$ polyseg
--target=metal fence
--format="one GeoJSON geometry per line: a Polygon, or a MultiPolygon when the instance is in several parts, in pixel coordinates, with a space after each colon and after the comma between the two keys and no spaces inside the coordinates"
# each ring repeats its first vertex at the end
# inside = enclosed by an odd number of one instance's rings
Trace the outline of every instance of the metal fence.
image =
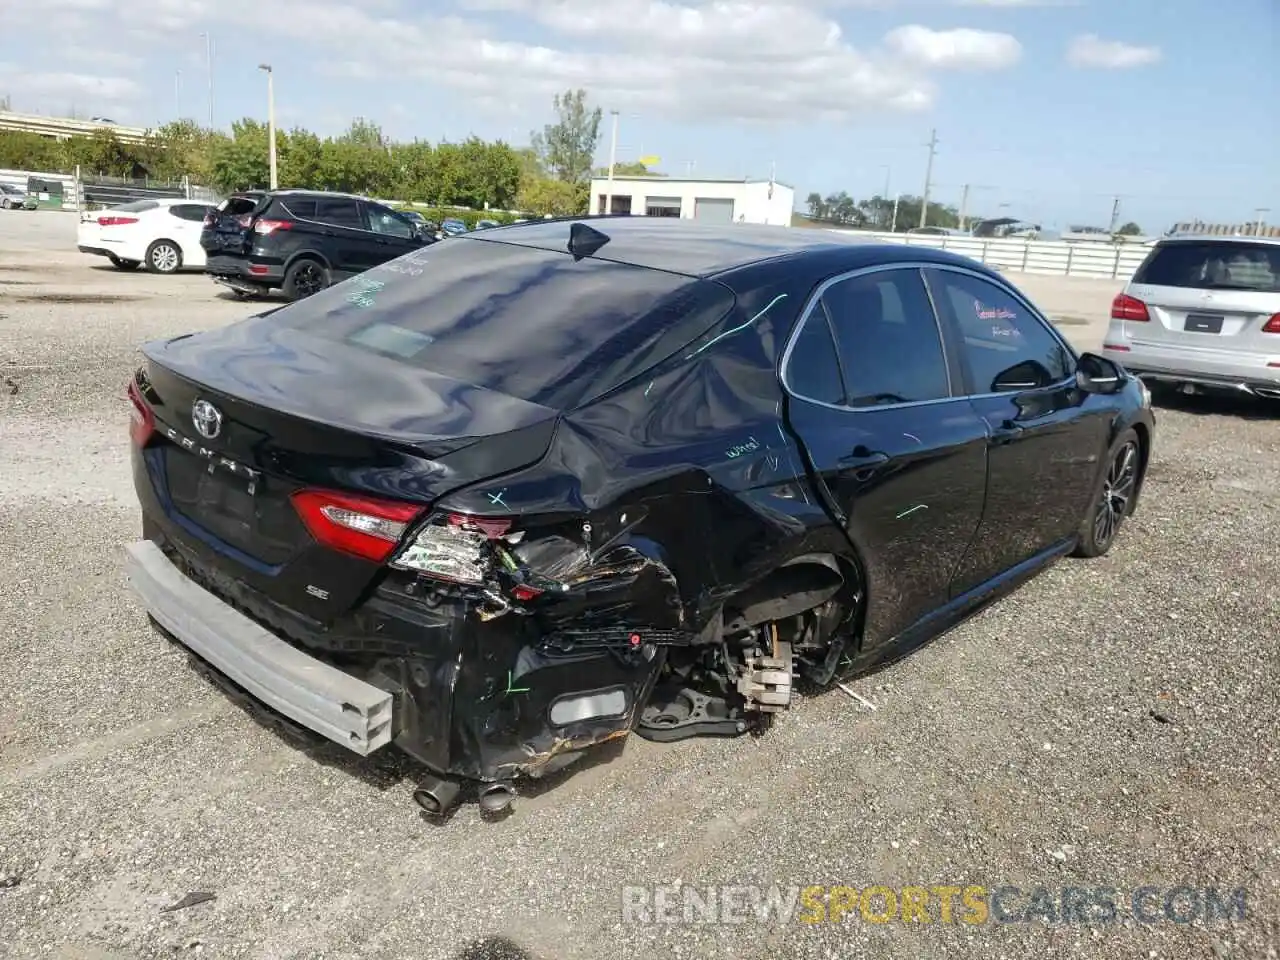
{"type": "Polygon", "coordinates": [[[1070,243],[1062,241],[1027,241],[1016,239],[984,239],[960,236],[945,236],[857,231],[860,235],[908,245],[924,246],[945,249],[1003,270],[1036,274],[1081,277],[1128,281],[1149,252],[1151,247],[1142,244],[1088,243],[1070,243]]]}
{"type": "Polygon", "coordinates": [[[161,181],[75,174],[60,174],[20,170],[0,169],[0,182],[18,186],[39,199],[41,207],[74,211],[102,208],[143,199],[177,198],[212,204],[220,202],[223,197],[212,189],[193,184],[186,178],[180,181],[161,181]]]}

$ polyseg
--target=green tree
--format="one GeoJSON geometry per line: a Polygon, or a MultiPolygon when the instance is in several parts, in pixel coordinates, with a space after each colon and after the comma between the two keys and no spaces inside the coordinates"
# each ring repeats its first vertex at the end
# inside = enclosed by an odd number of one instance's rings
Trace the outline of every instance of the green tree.
{"type": "Polygon", "coordinates": [[[1138,236],[1142,235],[1142,229],[1139,224],[1131,221],[1121,226],[1117,232],[1121,236],[1138,236]]]}
{"type": "Polygon", "coordinates": [[[216,144],[211,159],[211,182],[214,187],[225,192],[256,188],[269,188],[270,180],[267,128],[257,119],[245,118],[232,123],[232,136],[216,144]]]}
{"type": "Polygon", "coordinates": [[[567,183],[580,184],[589,181],[593,159],[598,142],[602,111],[599,106],[589,110],[585,90],[579,89],[554,96],[553,105],[558,117],[557,122],[545,125],[542,132],[531,134],[532,145],[544,168],[556,179],[567,183]]]}
{"type": "Polygon", "coordinates": [[[568,216],[585,212],[588,200],[580,186],[553,179],[541,178],[529,178],[523,182],[517,200],[517,207],[523,211],[537,215],[568,216]]]}

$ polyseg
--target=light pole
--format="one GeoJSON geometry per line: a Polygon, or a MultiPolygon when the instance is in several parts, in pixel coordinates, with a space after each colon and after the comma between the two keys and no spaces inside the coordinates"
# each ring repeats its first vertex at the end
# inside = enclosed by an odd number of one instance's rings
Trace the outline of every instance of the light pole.
{"type": "Polygon", "coordinates": [[[269,158],[270,172],[270,187],[273,191],[278,188],[275,118],[273,79],[273,70],[271,64],[260,64],[259,69],[267,73],[269,158]]]}
{"type": "Polygon", "coordinates": [[[616,160],[619,119],[619,111],[614,109],[610,111],[612,120],[611,142],[605,206],[604,214],[612,214],[612,207],[614,176],[616,160]]]}
{"type": "Polygon", "coordinates": [[[208,127],[213,130],[214,120],[213,66],[212,42],[211,35],[206,32],[201,35],[205,42],[205,54],[208,90],[208,127]]]}

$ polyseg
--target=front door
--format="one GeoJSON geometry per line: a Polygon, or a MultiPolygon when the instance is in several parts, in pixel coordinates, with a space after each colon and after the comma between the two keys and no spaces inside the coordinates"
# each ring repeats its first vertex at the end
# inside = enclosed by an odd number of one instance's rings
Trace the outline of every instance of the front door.
{"type": "Polygon", "coordinates": [[[373,265],[380,264],[401,256],[422,245],[417,232],[407,220],[389,208],[373,203],[365,203],[365,209],[369,228],[373,241],[372,255],[376,261],[373,265]]]}
{"type": "Polygon", "coordinates": [[[804,317],[783,365],[788,396],[788,419],[864,565],[867,597],[864,648],[886,642],[947,602],[951,578],[977,528],[983,507],[986,476],[987,427],[967,400],[952,393],[958,374],[948,363],[935,316],[919,270],[898,268],[856,273],[827,284],[804,317]]]}
{"type": "Polygon", "coordinates": [[[1110,408],[1103,398],[1079,390],[1075,381],[1076,355],[1034,307],[1010,288],[961,269],[933,268],[925,272],[940,316],[954,334],[973,408],[990,430],[987,496],[981,527],[956,574],[951,593],[957,597],[1073,536],[1083,522],[1108,443],[1110,408]]]}

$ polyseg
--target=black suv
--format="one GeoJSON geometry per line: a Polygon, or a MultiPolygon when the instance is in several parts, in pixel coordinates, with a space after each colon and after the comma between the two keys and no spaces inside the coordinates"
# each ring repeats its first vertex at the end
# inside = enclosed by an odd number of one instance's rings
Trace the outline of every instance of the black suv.
{"type": "Polygon", "coordinates": [[[200,241],[207,255],[206,273],[243,296],[260,295],[279,287],[290,301],[306,297],[337,282],[393,259],[433,241],[435,237],[390,208],[357,196],[319,191],[281,190],[239,193],[229,198],[205,219],[200,241]]]}

